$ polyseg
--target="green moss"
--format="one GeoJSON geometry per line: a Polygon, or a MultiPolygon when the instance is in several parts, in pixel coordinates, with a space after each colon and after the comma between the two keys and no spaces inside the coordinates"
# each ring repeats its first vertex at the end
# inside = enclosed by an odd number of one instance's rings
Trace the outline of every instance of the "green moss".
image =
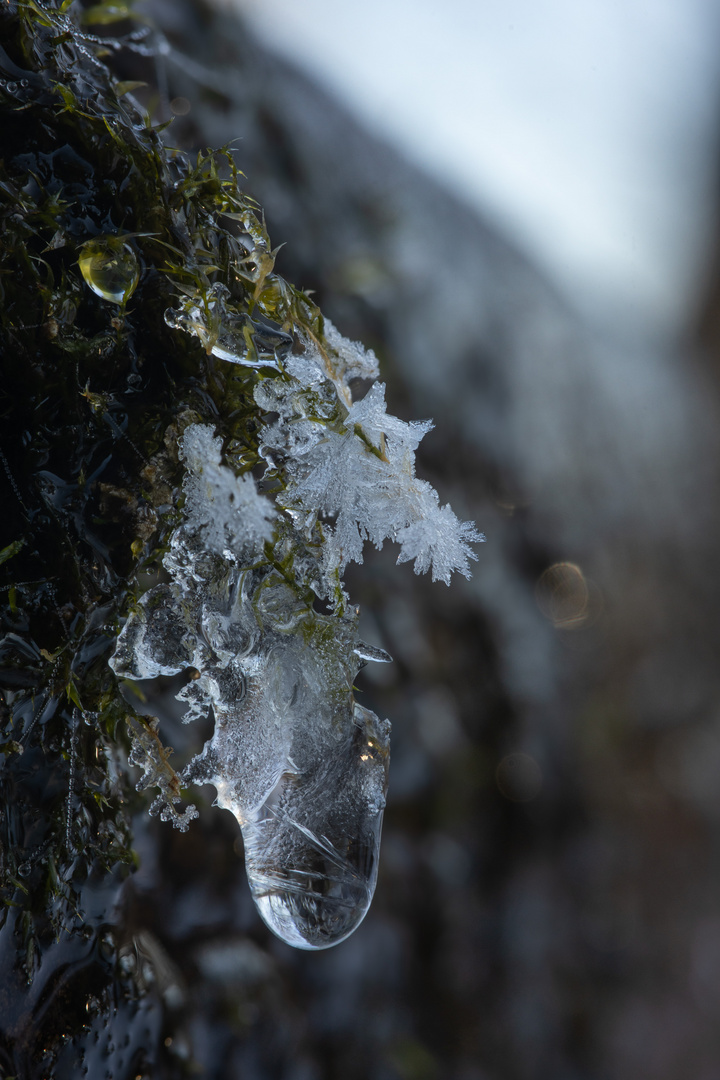
{"type": "MultiPolygon", "coordinates": [[[[273,252],[259,208],[242,190],[242,177],[228,148],[189,159],[165,145],[160,132],[133,102],[130,84],[117,82],[103,62],[117,44],[111,38],[95,39],[85,27],[106,25],[129,14],[126,5],[101,4],[85,12],[83,27],[72,20],[69,3],[6,0],[0,7],[0,129],[3,133],[0,163],[0,474],[4,490],[0,556],[0,679],[3,690],[0,720],[2,906],[21,909],[26,968],[33,973],[43,932],[59,934],[81,917],[84,882],[133,865],[128,810],[138,802],[122,771],[107,769],[120,744],[127,750],[127,721],[152,744],[158,734],[127,705],[106,662],[122,616],[135,599],[137,574],[156,571],[178,518],[181,474],[176,441],[189,422],[212,423],[223,437],[229,461],[241,472],[257,464],[259,423],[251,388],[259,377],[284,378],[283,373],[219,362],[197,337],[170,329],[164,312],[197,308],[212,323],[212,298],[222,286],[230,314],[245,321],[243,333],[251,360],[261,356],[254,340],[258,315],[294,340],[300,331],[328,354],[321,315],[308,298],[275,274],[273,252]],[[88,254],[111,250],[138,271],[118,295],[88,286],[88,254]]],[[[266,560],[290,583],[292,558],[282,536],[266,560]]],[[[170,788],[178,781],[159,745],[170,788]]]]}

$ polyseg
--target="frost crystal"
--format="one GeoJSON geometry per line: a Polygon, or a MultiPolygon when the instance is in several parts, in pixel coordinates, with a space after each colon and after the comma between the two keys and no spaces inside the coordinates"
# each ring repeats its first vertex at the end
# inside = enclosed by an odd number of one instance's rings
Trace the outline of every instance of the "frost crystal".
{"type": "Polygon", "coordinates": [[[396,538],[402,547],[397,562],[415,560],[415,573],[420,574],[431,570],[433,581],[442,580],[449,586],[452,571],[457,571],[467,578],[471,576],[468,559],[476,560],[477,556],[468,544],[485,539],[477,531],[472,523],[459,521],[448,504],[441,508],[436,492],[427,484],[422,515],[415,521],[399,531],[396,538]]]}
{"type": "Polygon", "coordinates": [[[186,462],[188,471],[183,485],[186,497],[186,508],[184,529],[187,533],[199,535],[206,549],[221,555],[227,552],[238,557],[245,553],[261,548],[263,542],[272,538],[272,522],[277,513],[271,501],[258,493],[251,475],[236,476],[231,469],[221,464],[222,452],[222,439],[213,436],[213,428],[203,425],[191,425],[186,431],[181,442],[181,455],[186,462]]]}
{"type": "MultiPolygon", "coordinates": [[[[461,523],[428,483],[415,476],[415,450],[432,423],[402,421],[387,414],[384,385],[375,382],[360,400],[353,402],[350,381],[377,377],[377,359],[325,321],[323,334],[297,333],[293,352],[272,353],[277,374],[256,377],[253,397],[264,413],[259,449],[275,498],[259,493],[250,473],[238,476],[223,460],[222,440],[209,425],[189,425],[178,445],[185,468],[183,513],[163,562],[170,579],[145,592],[120,633],[111,663],[117,675],[137,679],[190,671],[192,676],[177,696],[187,705],[186,722],[212,711],[215,721],[214,735],[178,778],[168,764],[154,725],[136,727],[132,760],[144,766],[143,787],[154,782],[162,793],[153,808],[183,828],[196,811],[177,812],[180,782],[214,784],[218,804],[234,813],[243,831],[248,879],[258,910],[269,927],[284,940],[300,948],[321,949],[343,940],[364,918],[375,886],[389,753],[389,724],[355,702],[351,686],[358,669],[369,661],[387,662],[389,655],[357,638],[357,613],[350,609],[340,581],[348,561],[361,561],[365,540],[380,547],[387,538],[400,544],[398,562],[413,560],[417,570],[449,583],[453,571],[469,576],[470,544],[483,539],[471,523],[461,523]],[[313,604],[316,597],[332,601],[334,614],[320,614],[313,604]]],[[[216,286],[211,303],[166,314],[168,323],[193,331],[212,352],[242,330],[227,310],[225,293],[216,286]]],[[[245,328],[246,357],[226,356],[235,363],[248,363],[259,338],[245,328]]],[[[255,257],[260,286],[266,280],[255,257]]]]}
{"type": "Polygon", "coordinates": [[[360,342],[353,342],[343,337],[330,320],[324,319],[324,332],[327,343],[336,354],[339,362],[336,366],[337,373],[346,383],[355,378],[370,379],[376,379],[379,375],[379,367],[377,358],[372,350],[366,350],[360,342]]]}
{"type": "Polygon", "coordinates": [[[471,523],[460,523],[448,505],[440,509],[435,489],[415,476],[415,451],[422,437],[432,428],[431,422],[404,422],[387,414],[384,385],[376,382],[363,398],[342,412],[332,410],[332,398],[326,383],[310,401],[295,378],[269,392],[262,383],[256,391],[256,400],[263,407],[280,413],[281,420],[268,429],[265,436],[265,456],[273,462],[273,452],[285,451],[286,490],[277,502],[285,509],[299,512],[309,525],[320,515],[336,523],[326,526],[325,570],[342,572],[349,561],[362,562],[363,543],[369,539],[379,549],[388,537],[402,544],[398,562],[414,560],[417,573],[432,569],[433,580],[449,582],[453,570],[469,576],[468,560],[478,558],[468,544],[484,540],[471,523]]]}
{"type": "Polygon", "coordinates": [[[159,722],[157,718],[137,719],[132,718],[130,723],[133,739],[129,760],[131,764],[139,766],[143,769],[143,775],[137,785],[138,792],[155,785],[162,793],[150,806],[150,814],[160,814],[161,820],[170,821],[182,832],[186,832],[190,822],[199,816],[196,806],[190,804],[181,813],[177,808],[177,804],[181,802],[179,778],[167,761],[172,753],[172,748],[164,747],[158,735],[159,722]]]}

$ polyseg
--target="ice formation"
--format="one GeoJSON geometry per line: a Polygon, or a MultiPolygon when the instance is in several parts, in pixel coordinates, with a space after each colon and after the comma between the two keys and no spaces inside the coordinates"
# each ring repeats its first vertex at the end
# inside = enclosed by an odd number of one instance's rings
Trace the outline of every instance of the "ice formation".
{"type": "Polygon", "coordinates": [[[292,338],[279,327],[259,318],[253,319],[245,313],[234,313],[228,303],[231,292],[219,282],[210,288],[208,297],[203,300],[192,295],[180,309],[170,308],[165,312],[164,318],[167,325],[194,335],[208,352],[224,360],[246,366],[280,369],[280,361],[292,345],[292,338]]]}
{"type": "Polygon", "coordinates": [[[441,508],[433,486],[415,476],[415,451],[422,437],[433,427],[430,421],[406,423],[386,413],[384,384],[375,382],[360,401],[352,402],[347,391],[347,380],[360,373],[372,377],[375,364],[367,363],[365,370],[354,357],[348,341],[333,365],[314,343],[307,343],[304,355],[286,357],[286,371],[291,378],[261,381],[255,389],[255,399],[261,407],[279,418],[265,430],[261,451],[272,468],[281,460],[285,489],[276,501],[283,509],[294,514],[307,532],[319,518],[324,519],[324,577],[334,572],[340,575],[349,561],[362,562],[363,543],[370,539],[379,549],[387,538],[401,543],[398,562],[414,560],[416,573],[431,569],[433,579],[449,583],[453,570],[470,577],[468,560],[478,558],[469,545],[484,539],[471,523],[460,523],[448,505],[441,508]]]}
{"type": "MultiPolygon", "coordinates": [[[[364,540],[379,546],[389,537],[400,544],[399,561],[414,560],[416,569],[448,582],[453,569],[468,575],[469,543],[482,539],[471,524],[460,522],[429,485],[415,476],[414,452],[430,423],[405,423],[387,414],[382,383],[374,383],[361,399],[353,403],[349,380],[376,378],[377,360],[326,322],[323,342],[308,333],[300,349],[274,356],[255,383],[255,401],[266,416],[259,446],[272,496],[260,493],[250,472],[238,476],[223,460],[222,440],[208,424],[190,424],[178,444],[185,467],[183,514],[163,562],[169,578],[144,594],[121,631],[111,663],[117,674],[134,680],[189,671],[191,677],[178,696],[187,704],[186,722],[212,710],[216,726],[212,737],[180,777],[184,783],[212,783],[218,804],[234,813],[242,829],[249,885],[262,919],[284,941],[304,949],[325,948],[345,939],[364,917],[374,892],[389,759],[389,724],[355,702],[351,686],[358,669],[370,660],[387,661],[388,655],[357,637],[357,611],[349,606],[340,575],[349,560],[361,561],[364,540]],[[316,611],[318,599],[329,605],[330,613],[316,611]]],[[[177,813],[175,788],[167,784],[154,808],[183,828],[195,812],[177,813]]],[[[231,361],[256,367],[258,351],[238,349],[231,361]]],[[[215,341],[226,340],[226,327],[210,328],[215,341]]]]}

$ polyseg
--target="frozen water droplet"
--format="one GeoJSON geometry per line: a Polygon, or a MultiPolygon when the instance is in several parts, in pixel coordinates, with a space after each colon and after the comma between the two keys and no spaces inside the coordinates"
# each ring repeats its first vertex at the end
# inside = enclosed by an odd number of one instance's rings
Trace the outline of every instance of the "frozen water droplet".
{"type": "Polygon", "coordinates": [[[353,651],[363,663],[363,666],[369,662],[388,663],[393,663],[393,658],[389,653],[378,647],[370,645],[359,640],[353,651]]]}
{"type": "Polygon", "coordinates": [[[139,280],[139,267],[137,258],[130,246],[117,237],[99,236],[85,243],[82,248],[78,263],[85,281],[96,295],[118,304],[124,304],[134,292],[139,280]]]}
{"type": "Polygon", "coordinates": [[[168,585],[162,583],[144,595],[136,609],[129,616],[125,626],[119,636],[114,654],[109,663],[118,676],[135,679],[155,678],[160,675],[174,675],[190,665],[194,656],[193,643],[190,637],[182,606],[168,585]]]}
{"type": "MultiPolygon", "coordinates": [[[[356,618],[330,619],[305,607],[302,618],[295,595],[283,582],[274,583],[246,574],[240,591],[226,600],[233,616],[207,610],[201,615],[206,652],[199,659],[202,675],[184,687],[178,696],[191,705],[186,720],[212,707],[215,718],[214,735],[183,773],[184,783],[212,783],[217,791],[217,804],[235,814],[243,832],[248,880],[261,917],[275,934],[294,947],[314,950],[330,947],[350,935],[366,914],[374,892],[389,759],[389,724],[354,702],[351,685],[358,668],[356,618]],[[256,641],[242,658],[232,654],[231,638],[256,641]]],[[[141,639],[134,627],[121,633],[112,666],[137,669],[147,649],[148,634],[141,639]],[[123,659],[128,651],[135,655],[131,664],[123,659]]]]}
{"type": "Polygon", "coordinates": [[[371,712],[355,705],[351,729],[306,769],[298,768],[290,755],[287,768],[264,803],[242,826],[248,879],[256,907],[267,926],[286,943],[302,949],[317,950],[339,944],[355,930],[368,911],[375,888],[389,755],[388,722],[381,723],[371,712]]]}
{"type": "Polygon", "coordinates": [[[228,305],[230,294],[228,288],[217,282],[211,289],[207,302],[194,301],[180,310],[170,308],[166,310],[164,316],[166,324],[175,329],[181,329],[197,337],[207,352],[229,362],[253,368],[268,367],[280,370],[279,362],[289,351],[292,346],[292,337],[267,321],[252,319],[247,314],[235,312],[228,305]]]}
{"type": "Polygon", "coordinates": [[[255,367],[271,367],[279,371],[277,360],[292,347],[292,337],[279,329],[247,317],[241,322],[239,320],[221,327],[217,340],[213,346],[212,351],[215,356],[240,365],[255,367]]]}

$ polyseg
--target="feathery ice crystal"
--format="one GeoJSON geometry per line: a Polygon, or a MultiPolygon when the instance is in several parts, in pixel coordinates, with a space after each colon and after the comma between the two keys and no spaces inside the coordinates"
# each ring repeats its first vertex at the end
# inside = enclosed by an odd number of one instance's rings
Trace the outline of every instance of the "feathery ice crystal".
{"type": "MultiPolygon", "coordinates": [[[[232,811],[242,828],[249,883],[262,919],[284,941],[304,949],[326,948],[348,937],[366,913],[374,890],[389,757],[389,725],[353,700],[354,675],[370,659],[385,661],[391,658],[357,638],[357,616],[342,586],[342,573],[349,561],[361,562],[365,540],[381,547],[386,538],[400,543],[399,561],[414,560],[415,570],[449,583],[453,570],[469,577],[470,543],[483,539],[472,524],[460,522],[428,483],[415,477],[414,452],[431,423],[402,421],[387,414],[383,384],[374,381],[363,397],[353,402],[350,380],[374,380],[378,373],[375,355],[344,339],[327,320],[320,336],[306,331],[289,351],[289,335],[263,329],[264,354],[239,325],[227,329],[223,294],[202,309],[189,300],[185,311],[166,314],[168,325],[197,335],[222,360],[258,369],[253,398],[261,411],[260,454],[265,463],[261,494],[250,471],[237,475],[223,460],[222,441],[208,424],[190,424],[179,441],[185,467],[184,510],[164,561],[170,579],[146,592],[120,634],[112,664],[117,674],[136,680],[195,668],[195,674],[178,696],[188,704],[187,722],[213,709],[215,733],[180,778],[185,782],[214,784],[219,805],[232,811]],[[333,614],[316,611],[320,599],[333,614]]],[[[178,814],[176,789],[155,801],[154,809],[183,829],[196,812],[193,806],[178,814]]]]}

